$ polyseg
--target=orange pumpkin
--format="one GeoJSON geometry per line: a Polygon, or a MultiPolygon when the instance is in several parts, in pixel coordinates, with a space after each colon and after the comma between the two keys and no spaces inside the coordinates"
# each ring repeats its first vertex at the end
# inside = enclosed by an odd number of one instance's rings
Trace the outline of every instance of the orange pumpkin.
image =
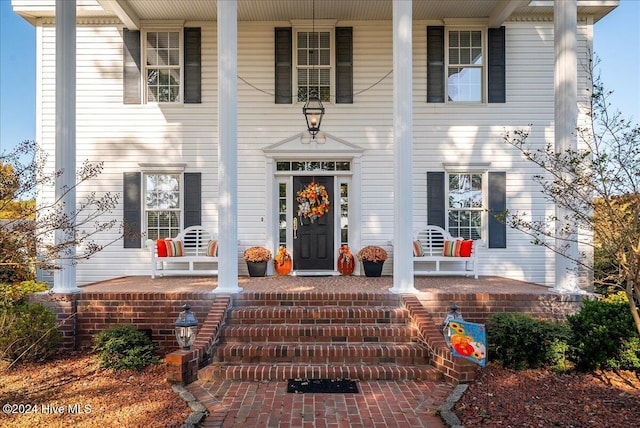
{"type": "Polygon", "coordinates": [[[338,270],[342,275],[347,276],[352,274],[354,270],[355,266],[354,258],[349,249],[347,245],[343,245],[340,249],[338,259],[338,270]]]}
{"type": "Polygon", "coordinates": [[[280,246],[278,253],[274,259],[274,264],[275,270],[278,275],[287,275],[291,272],[292,268],[292,260],[290,255],[283,246],[280,246]]]}

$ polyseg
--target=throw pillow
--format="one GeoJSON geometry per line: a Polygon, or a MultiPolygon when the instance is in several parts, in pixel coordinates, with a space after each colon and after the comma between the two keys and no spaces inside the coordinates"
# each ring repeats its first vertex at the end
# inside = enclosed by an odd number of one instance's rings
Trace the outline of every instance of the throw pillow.
{"type": "Polygon", "coordinates": [[[415,240],[414,242],[413,240],[413,256],[416,257],[420,257],[424,256],[424,250],[420,241],[419,240],[415,240]]]}
{"type": "Polygon", "coordinates": [[[217,241],[211,240],[209,240],[207,249],[206,254],[208,256],[218,257],[218,245],[217,241]]]}
{"type": "Polygon", "coordinates": [[[458,240],[450,241],[446,240],[444,241],[443,252],[443,256],[447,256],[458,257],[460,256],[460,248],[462,243],[462,239],[456,239],[458,240]]]}
{"type": "Polygon", "coordinates": [[[182,242],[179,240],[171,240],[167,239],[166,241],[165,239],[167,250],[167,256],[170,257],[179,257],[183,256],[183,249],[182,242]]]}
{"type": "Polygon", "coordinates": [[[159,239],[157,241],[156,239],[157,252],[157,256],[160,257],[167,257],[167,248],[165,240],[159,239]]]}
{"type": "Polygon", "coordinates": [[[473,244],[473,240],[463,240],[461,244],[460,251],[460,256],[463,257],[471,257],[472,248],[473,244]]]}

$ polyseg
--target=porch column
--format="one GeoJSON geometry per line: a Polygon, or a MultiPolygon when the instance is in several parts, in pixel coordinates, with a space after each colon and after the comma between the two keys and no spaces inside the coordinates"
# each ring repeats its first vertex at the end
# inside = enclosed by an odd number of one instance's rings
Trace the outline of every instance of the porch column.
{"type": "MultiPolygon", "coordinates": [[[[64,172],[55,178],[55,200],[62,205],[62,213],[70,219],[73,219],[73,213],[76,209],[76,90],[76,1],[56,0],[55,7],[56,44],[55,76],[56,81],[55,104],[55,170],[64,172]]],[[[54,281],[53,292],[60,293],[79,292],[76,281],[76,268],[73,260],[76,254],[76,248],[72,247],[66,250],[63,256],[55,261],[54,281]]],[[[70,241],[74,231],[70,230],[56,229],[53,240],[56,245],[70,241]]],[[[75,229],[75,220],[70,220],[73,226],[75,229]]]]}
{"type": "Polygon", "coordinates": [[[393,0],[393,116],[394,160],[394,227],[393,250],[393,287],[389,290],[394,293],[417,293],[414,285],[412,243],[412,143],[412,1],[400,0],[393,0]]]}
{"type": "Polygon", "coordinates": [[[237,102],[237,1],[233,0],[217,1],[218,76],[218,179],[219,185],[218,216],[219,258],[218,287],[212,291],[219,293],[234,293],[242,291],[238,284],[238,268],[237,183],[237,117],[238,113],[237,102]]]}
{"type": "MultiPolygon", "coordinates": [[[[576,133],[578,112],[577,103],[577,0],[554,1],[554,36],[555,58],[555,102],[554,119],[555,151],[562,152],[569,150],[577,150],[577,137],[576,133]]],[[[556,266],[554,291],[563,293],[580,292],[578,270],[578,266],[575,262],[557,253],[555,256],[556,266]]],[[[566,251],[567,256],[576,259],[580,256],[576,242],[567,242],[557,239],[556,246],[561,247],[568,244],[566,251]]],[[[564,208],[556,207],[556,215],[559,220],[556,228],[562,228],[568,223],[563,219],[571,213],[564,208]]],[[[575,240],[577,236],[577,229],[575,224],[569,224],[571,231],[571,240],[575,240]]]]}

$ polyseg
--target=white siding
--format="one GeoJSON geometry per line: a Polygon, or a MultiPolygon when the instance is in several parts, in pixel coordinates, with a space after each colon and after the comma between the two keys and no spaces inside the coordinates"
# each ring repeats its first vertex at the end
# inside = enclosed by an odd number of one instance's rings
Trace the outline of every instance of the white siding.
{"type": "MultiPolygon", "coordinates": [[[[122,193],[122,172],[139,170],[138,162],[186,163],[186,172],[202,172],[203,225],[217,229],[217,60],[215,23],[209,23],[202,29],[202,104],[180,105],[123,105],[122,100],[122,30],[113,26],[78,27],[77,140],[78,164],[85,160],[106,162],[103,175],[78,191],[79,200],[86,191],[122,193]]],[[[540,147],[553,137],[553,25],[545,22],[507,23],[507,104],[451,105],[426,103],[426,22],[415,22],[413,32],[414,121],[413,220],[416,230],[426,224],[426,171],[443,170],[443,162],[490,162],[490,171],[507,171],[507,208],[522,210],[541,217],[553,210],[543,199],[530,177],[537,172],[501,139],[505,128],[533,127],[529,142],[540,147]]],[[[393,171],[392,104],[393,88],[391,75],[377,84],[392,68],[391,21],[338,22],[339,26],[353,26],[354,54],[354,104],[327,104],[322,130],[363,148],[361,183],[353,183],[353,187],[361,192],[350,200],[360,199],[362,216],[351,226],[360,229],[361,244],[385,244],[393,238],[393,171]]],[[[274,27],[289,25],[285,22],[240,22],[238,34],[238,74],[258,90],[243,81],[238,81],[239,238],[243,243],[263,245],[268,237],[267,189],[269,179],[263,149],[306,129],[300,104],[274,105],[274,27]]],[[[554,279],[553,256],[528,243],[528,238],[514,231],[508,231],[508,249],[480,249],[481,275],[500,275],[552,285],[554,279]]],[[[78,284],[127,275],[149,274],[147,249],[123,249],[121,240],[78,267],[78,284]]],[[[42,89],[40,141],[52,154],[55,134],[55,28],[42,28],[42,89]]],[[[592,27],[580,26],[580,58],[586,58],[592,27]]],[[[110,215],[121,220],[122,205],[110,215]]],[[[115,238],[115,232],[100,238],[105,243],[115,238]]],[[[385,273],[391,273],[391,263],[386,264],[385,273]]]]}

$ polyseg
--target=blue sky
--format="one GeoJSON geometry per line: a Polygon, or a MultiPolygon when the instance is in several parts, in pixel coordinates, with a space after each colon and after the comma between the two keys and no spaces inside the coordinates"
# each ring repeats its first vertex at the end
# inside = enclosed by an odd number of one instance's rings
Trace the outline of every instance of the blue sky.
{"type": "MultiPolygon", "coordinates": [[[[12,11],[10,0],[0,0],[0,152],[9,150],[19,142],[26,139],[35,139],[35,29],[12,11]]],[[[632,117],[635,122],[640,121],[640,0],[622,0],[620,6],[595,25],[594,51],[601,60],[600,71],[606,88],[615,91],[610,102],[627,117],[632,117]]]]}

